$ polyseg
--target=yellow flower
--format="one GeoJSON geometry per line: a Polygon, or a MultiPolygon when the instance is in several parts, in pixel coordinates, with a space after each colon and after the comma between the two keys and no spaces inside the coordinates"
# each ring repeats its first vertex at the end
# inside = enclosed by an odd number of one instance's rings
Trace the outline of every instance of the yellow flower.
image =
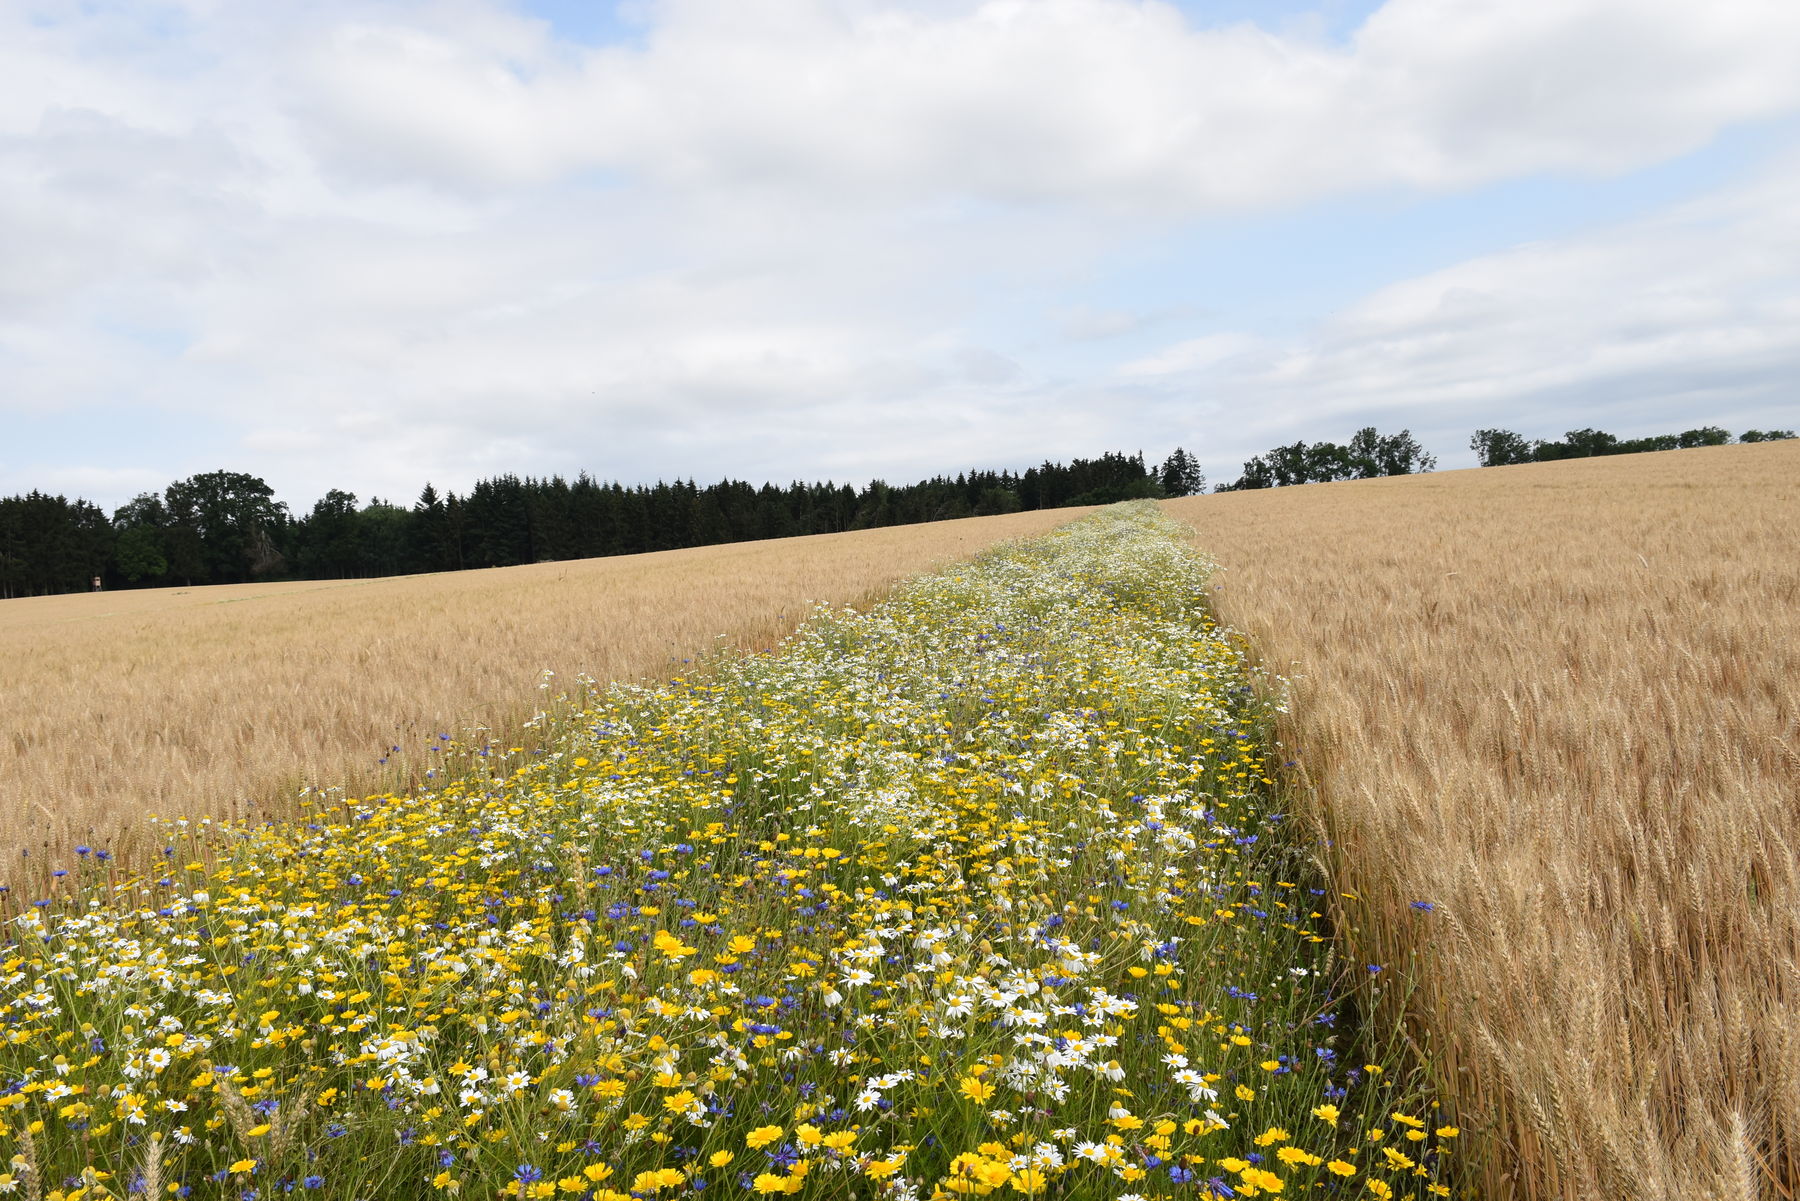
{"type": "Polygon", "coordinates": [[[246,1132],[248,1137],[255,1137],[267,1134],[271,1130],[271,1125],[267,1123],[263,1123],[251,1128],[246,1132]]]}
{"type": "Polygon", "coordinates": [[[1047,1183],[1047,1178],[1041,1170],[1028,1168],[1013,1175],[1010,1183],[1012,1188],[1022,1193],[1028,1194],[1034,1194],[1043,1190],[1047,1183]]]}
{"type": "Polygon", "coordinates": [[[1327,1170],[1342,1177],[1349,1177],[1354,1175],[1357,1170],[1354,1165],[1339,1159],[1333,1159],[1326,1164],[1327,1170]]]}
{"type": "Polygon", "coordinates": [[[234,1162],[229,1166],[228,1171],[232,1173],[248,1173],[254,1171],[258,1163],[257,1159],[245,1159],[234,1162]]]}
{"type": "Polygon", "coordinates": [[[983,1106],[994,1096],[995,1090],[993,1086],[986,1083],[977,1077],[970,1076],[962,1078],[959,1082],[959,1089],[965,1096],[983,1106]]]}
{"type": "Polygon", "coordinates": [[[1341,1111],[1333,1104],[1323,1104],[1312,1109],[1312,1115],[1324,1121],[1331,1123],[1337,1123],[1341,1111]]]}
{"type": "Polygon", "coordinates": [[[720,1150],[712,1154],[709,1158],[710,1165],[715,1168],[721,1168],[729,1164],[735,1157],[733,1152],[729,1150],[720,1150]]]}
{"type": "Polygon", "coordinates": [[[771,1125],[752,1130],[746,1137],[746,1145],[752,1149],[757,1149],[779,1140],[784,1132],[783,1127],[771,1125]]]}
{"type": "Polygon", "coordinates": [[[1368,1192],[1382,1201],[1388,1201],[1393,1197],[1392,1189],[1384,1182],[1378,1179],[1365,1179],[1365,1186],[1368,1192]]]}
{"type": "Polygon", "coordinates": [[[1460,1132],[1458,1127],[1454,1126],[1445,1126],[1437,1129],[1435,1132],[1439,1137],[1448,1139],[1456,1137],[1460,1132]]]}
{"type": "Polygon", "coordinates": [[[678,961],[684,957],[696,954],[697,948],[687,945],[679,938],[664,930],[658,932],[652,940],[655,947],[671,960],[678,961]]]}
{"type": "Polygon", "coordinates": [[[1284,1186],[1284,1181],[1267,1170],[1252,1167],[1239,1172],[1240,1177],[1246,1184],[1270,1193],[1280,1193],[1284,1186]]]}
{"type": "Polygon", "coordinates": [[[677,1168],[668,1167],[645,1173],[640,1173],[636,1179],[641,1180],[648,1178],[650,1189],[674,1188],[682,1184],[685,1179],[683,1172],[677,1168]]]}
{"type": "Polygon", "coordinates": [[[597,1162],[587,1165],[582,1169],[582,1173],[588,1181],[596,1184],[609,1178],[615,1172],[612,1167],[603,1163],[597,1162]]]}
{"type": "Polygon", "coordinates": [[[864,1168],[864,1173],[871,1178],[877,1180],[882,1180],[898,1172],[904,1163],[904,1155],[896,1155],[888,1159],[873,1159],[864,1168]]]}

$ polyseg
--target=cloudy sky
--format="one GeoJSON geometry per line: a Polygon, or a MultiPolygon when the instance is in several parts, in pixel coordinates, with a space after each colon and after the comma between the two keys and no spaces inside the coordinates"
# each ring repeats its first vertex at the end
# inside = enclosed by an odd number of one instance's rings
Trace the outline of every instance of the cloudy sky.
{"type": "Polygon", "coordinates": [[[262,475],[299,512],[331,486],[409,503],[426,481],[457,490],[497,472],[613,478],[886,479],[1141,448],[1154,459],[1185,445],[1217,481],[1271,444],[1409,427],[1446,467],[1471,465],[1468,432],[1492,424],[1543,437],[1588,424],[1630,436],[1692,427],[1800,425],[1800,3],[1771,0],[499,0],[0,0],[0,495],[41,487],[115,505],[184,475],[220,467],[262,475]]]}

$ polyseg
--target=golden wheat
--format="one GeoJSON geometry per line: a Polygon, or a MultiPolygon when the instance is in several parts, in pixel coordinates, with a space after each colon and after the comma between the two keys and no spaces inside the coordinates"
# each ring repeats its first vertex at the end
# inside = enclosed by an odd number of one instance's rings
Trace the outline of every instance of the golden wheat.
{"type": "Polygon", "coordinates": [[[281,811],[303,785],[369,791],[423,771],[433,736],[485,728],[507,738],[541,701],[540,672],[551,671],[551,692],[573,687],[580,674],[605,681],[662,675],[721,646],[762,647],[787,634],[815,602],[856,603],[932,565],[1072,520],[1086,510],[1058,510],[596,560],[368,581],[291,582],[18,599],[0,602],[0,694],[8,698],[0,767],[0,882],[35,877],[81,842],[128,850],[146,811],[207,817],[281,811]]]}
{"type": "Polygon", "coordinates": [[[1800,1182],[1800,625],[1800,442],[1693,450],[1194,498],[1169,504],[1224,566],[1220,614],[1251,636],[1270,668],[1294,675],[1293,708],[1284,733],[1337,885],[1364,898],[1357,925],[1340,931],[1357,956],[1404,971],[1417,986],[1405,1002],[1424,1056],[1436,1063],[1486,1148],[1483,1196],[1541,1198],[1792,1197],[1800,1182]]]}

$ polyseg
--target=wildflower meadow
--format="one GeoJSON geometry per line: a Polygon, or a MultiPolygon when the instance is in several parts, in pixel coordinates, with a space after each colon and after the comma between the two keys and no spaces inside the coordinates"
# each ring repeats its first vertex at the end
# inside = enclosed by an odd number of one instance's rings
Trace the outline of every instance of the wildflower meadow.
{"type": "Polygon", "coordinates": [[[1424,1197],[1444,1194],[1457,1131],[1365,1014],[1382,966],[1339,961],[1312,833],[1285,813],[1268,731],[1280,693],[1204,606],[1211,567],[1151,505],[1116,507],[908,584],[868,612],[822,610],[772,653],[732,657],[667,685],[616,688],[544,712],[549,749],[534,752],[448,735],[429,791],[311,804],[301,819],[242,827],[159,819],[163,863],[148,870],[75,846],[47,895],[7,897],[0,947],[0,1192],[46,1201],[107,1196],[393,1198],[954,1198],[1424,1197]]]}

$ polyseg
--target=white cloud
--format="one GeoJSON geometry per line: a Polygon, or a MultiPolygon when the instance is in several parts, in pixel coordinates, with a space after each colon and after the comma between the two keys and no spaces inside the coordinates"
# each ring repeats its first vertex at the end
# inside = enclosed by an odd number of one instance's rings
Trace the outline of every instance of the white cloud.
{"type": "Polygon", "coordinates": [[[1175,344],[1150,360],[1183,364],[1170,386],[1230,395],[1256,416],[1250,427],[1269,445],[1294,438],[1343,437],[1372,414],[1436,434],[1447,458],[1462,454],[1469,430],[1494,424],[1541,437],[1592,423],[1632,436],[1712,421],[1721,403],[1742,416],[1741,424],[1794,424],[1792,382],[1800,373],[1800,227],[1800,163],[1789,160],[1768,171],[1760,181],[1621,226],[1559,241],[1523,245],[1382,288],[1299,337],[1224,361],[1203,354],[1184,364],[1192,348],[1230,335],[1175,344]]]}
{"type": "Polygon", "coordinates": [[[1254,351],[1263,344],[1261,338],[1233,331],[1191,338],[1167,347],[1151,355],[1125,363],[1119,368],[1120,374],[1130,377],[1148,377],[1165,376],[1213,368],[1254,351]]]}
{"type": "Polygon", "coordinates": [[[1613,172],[1697,147],[1724,124],[1788,109],[1800,99],[1800,7],[1768,0],[1562,0],[1551,2],[1391,0],[1343,47],[1241,26],[1195,31],[1172,6],[1144,0],[996,0],[919,10],[847,0],[675,0],[659,5],[646,48],[559,53],[532,24],[460,11],[455,29],[402,20],[339,25],[284,65],[302,102],[317,112],[327,158],[357,172],[390,171],[456,186],[502,186],[602,166],[675,187],[755,187],[908,197],[979,197],[1010,202],[1070,198],[1134,212],[1189,213],[1293,202],[1348,189],[1395,184],[1455,188],[1541,169],[1613,172]]]}
{"type": "MultiPolygon", "coordinates": [[[[1174,225],[1368,189],[1459,189],[1539,171],[1615,172],[1684,152],[1729,125],[1800,105],[1800,6],[1769,2],[1392,0],[1346,44],[1241,26],[1200,31],[1154,0],[662,0],[632,47],[575,48],[496,0],[326,0],[298,7],[220,0],[173,5],[37,0],[0,9],[0,410],[17,420],[111,406],[162,414],[167,438],[82,479],[131,481],[213,468],[224,444],[301,508],[330,485],[408,498],[426,478],[457,488],[494,471],[775,476],[890,475],[1189,440],[1207,407],[1261,401],[1291,415],[1232,423],[1255,439],[1299,414],[1571,395],[1659,373],[1714,380],[1783,363],[1794,298],[1772,263],[1794,261],[1779,218],[1764,199],[1582,243],[1516,251],[1383,291],[1297,343],[1249,339],[1223,313],[1156,352],[1145,333],[1194,319],[1178,305],[1114,297],[1064,304],[1118,251],[1174,225]]],[[[6,465],[27,486],[73,468],[81,449],[45,443],[6,465]]]]}

